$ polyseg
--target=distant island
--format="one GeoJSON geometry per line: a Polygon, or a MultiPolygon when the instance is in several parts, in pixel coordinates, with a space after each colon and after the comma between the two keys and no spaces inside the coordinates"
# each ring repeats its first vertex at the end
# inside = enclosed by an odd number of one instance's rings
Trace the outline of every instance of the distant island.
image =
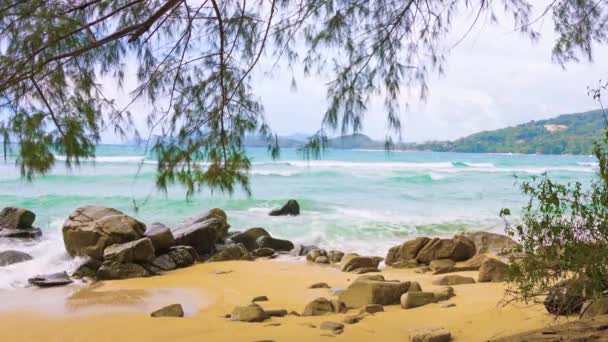
{"type": "MultiPolygon", "coordinates": [[[[479,132],[462,138],[450,141],[430,141],[422,143],[399,143],[394,148],[398,150],[482,153],[512,153],[535,154],[588,154],[592,152],[594,142],[601,140],[604,126],[604,118],[600,109],[588,112],[562,115],[555,118],[528,122],[519,125],[496,130],[479,132]]],[[[328,148],[345,149],[384,149],[386,144],[382,141],[376,141],[363,134],[357,133],[333,138],[328,141],[328,148]]],[[[279,137],[279,145],[284,148],[298,148],[304,144],[306,136],[302,134],[290,135],[292,136],[279,137]]],[[[246,140],[245,146],[255,147],[268,146],[264,140],[249,136],[246,140]]]]}

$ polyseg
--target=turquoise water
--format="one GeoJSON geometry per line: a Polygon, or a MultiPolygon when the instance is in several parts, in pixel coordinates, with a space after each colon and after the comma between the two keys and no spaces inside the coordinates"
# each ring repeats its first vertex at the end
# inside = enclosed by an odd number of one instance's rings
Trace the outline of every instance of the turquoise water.
{"type": "MultiPolygon", "coordinates": [[[[71,267],[78,263],[65,255],[60,234],[61,223],[74,208],[86,204],[97,204],[115,207],[148,223],[159,221],[170,225],[213,207],[221,207],[227,211],[232,229],[238,230],[256,226],[264,227],[276,236],[307,244],[316,244],[323,247],[374,254],[384,254],[388,247],[411,237],[419,235],[448,235],[465,230],[501,230],[503,226],[498,214],[501,208],[509,206],[516,215],[525,201],[515,182],[547,172],[550,176],[563,182],[574,181],[589,183],[595,172],[593,158],[584,156],[549,156],[407,152],[332,150],[326,152],[322,160],[303,161],[295,150],[283,149],[280,161],[272,161],[264,149],[253,149],[249,151],[253,161],[251,176],[252,197],[248,197],[241,192],[231,195],[203,191],[188,201],[182,188],[172,187],[166,196],[154,188],[155,163],[153,159],[144,158],[143,168],[137,173],[144,150],[130,146],[99,146],[96,162],[85,162],[70,171],[61,163],[49,174],[30,183],[22,181],[13,160],[0,164],[0,206],[20,206],[32,209],[37,215],[36,223],[45,231],[43,242],[34,243],[10,242],[10,247],[27,251],[34,255],[29,272],[60,270],[71,267]],[[303,214],[296,217],[268,217],[267,212],[291,198],[298,199],[303,214]],[[138,203],[139,211],[135,212],[133,203],[138,203]]],[[[23,267],[0,269],[0,286],[19,284],[23,276],[23,267]]],[[[0,250],[9,248],[5,242],[0,244],[0,250]]]]}

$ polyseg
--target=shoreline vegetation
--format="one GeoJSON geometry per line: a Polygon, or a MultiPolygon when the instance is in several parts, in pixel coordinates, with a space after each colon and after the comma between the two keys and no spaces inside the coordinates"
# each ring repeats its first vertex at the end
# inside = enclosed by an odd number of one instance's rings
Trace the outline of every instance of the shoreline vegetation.
{"type": "MultiPolygon", "coordinates": [[[[316,246],[304,246],[274,237],[261,227],[238,232],[231,231],[227,214],[221,209],[213,209],[170,228],[160,223],[145,224],[115,209],[97,206],[85,206],[75,210],[66,220],[62,229],[67,253],[87,260],[72,273],[44,275],[30,279],[32,287],[0,291],[0,319],[6,328],[0,330],[0,338],[9,341],[35,341],[44,339],[102,341],[128,337],[133,340],[164,341],[168,338],[189,341],[204,339],[214,341],[311,341],[330,337],[346,341],[392,340],[429,341],[487,341],[545,328],[568,320],[550,315],[541,304],[529,305],[514,303],[504,305],[507,265],[501,252],[517,244],[506,236],[485,232],[468,233],[450,238],[418,237],[384,251],[377,251],[382,256],[364,256],[341,251],[329,251],[316,246]]],[[[41,234],[34,226],[35,214],[27,209],[8,207],[0,211],[0,233],[6,238],[35,239],[41,234]]],[[[17,267],[29,257],[16,251],[0,251],[0,264],[17,267]]],[[[275,215],[297,215],[301,212],[297,201],[293,200],[268,214],[275,215]]]]}

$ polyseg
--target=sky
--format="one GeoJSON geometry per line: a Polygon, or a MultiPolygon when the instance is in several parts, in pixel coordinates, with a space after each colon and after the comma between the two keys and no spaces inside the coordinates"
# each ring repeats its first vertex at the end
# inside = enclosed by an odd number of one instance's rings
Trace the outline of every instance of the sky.
{"type": "MultiPolygon", "coordinates": [[[[581,112],[598,108],[598,104],[587,95],[587,87],[597,85],[599,80],[608,78],[608,47],[597,47],[593,64],[586,61],[568,64],[564,67],[551,61],[551,52],[555,39],[552,29],[553,22],[548,18],[535,27],[541,31],[541,40],[534,42],[514,31],[512,23],[502,18],[499,24],[481,23],[447,55],[446,69],[443,75],[432,74],[429,78],[429,95],[425,101],[419,100],[418,96],[404,91],[400,103],[409,105],[401,110],[403,140],[409,142],[454,139],[485,130],[497,129],[530,121],[554,117],[560,114],[581,112]]],[[[315,133],[320,127],[323,114],[327,106],[325,80],[317,76],[304,77],[296,74],[297,90],[291,88],[292,74],[283,70],[276,71],[269,77],[266,72],[270,63],[262,60],[254,74],[253,83],[254,93],[262,100],[266,118],[273,130],[280,135],[315,133]]],[[[380,99],[374,99],[364,120],[363,133],[381,141],[387,135],[386,115],[380,99]]],[[[454,31],[445,43],[450,46],[461,38],[474,18],[472,14],[456,17],[454,31]]],[[[145,131],[145,110],[134,108],[133,113],[140,130],[145,131]]],[[[536,7],[544,8],[545,0],[532,0],[536,7]]],[[[104,142],[114,142],[115,138],[105,135],[104,142]]],[[[126,97],[117,93],[117,97],[126,97]]]]}

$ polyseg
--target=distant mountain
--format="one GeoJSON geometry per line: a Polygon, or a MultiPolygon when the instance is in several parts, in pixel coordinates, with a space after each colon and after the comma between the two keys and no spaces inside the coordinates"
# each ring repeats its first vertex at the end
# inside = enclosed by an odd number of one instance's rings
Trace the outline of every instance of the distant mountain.
{"type": "Polygon", "coordinates": [[[328,147],[332,148],[341,149],[380,149],[384,148],[384,142],[380,142],[373,140],[369,137],[363,134],[357,133],[356,134],[346,135],[334,138],[328,140],[328,147]]]}
{"type": "Polygon", "coordinates": [[[399,147],[405,149],[416,150],[463,152],[514,153],[541,154],[588,154],[592,152],[594,142],[601,140],[605,123],[601,110],[596,110],[582,113],[561,115],[552,119],[534,121],[507,128],[473,134],[463,138],[451,141],[436,141],[414,144],[405,144],[399,147]]]}

